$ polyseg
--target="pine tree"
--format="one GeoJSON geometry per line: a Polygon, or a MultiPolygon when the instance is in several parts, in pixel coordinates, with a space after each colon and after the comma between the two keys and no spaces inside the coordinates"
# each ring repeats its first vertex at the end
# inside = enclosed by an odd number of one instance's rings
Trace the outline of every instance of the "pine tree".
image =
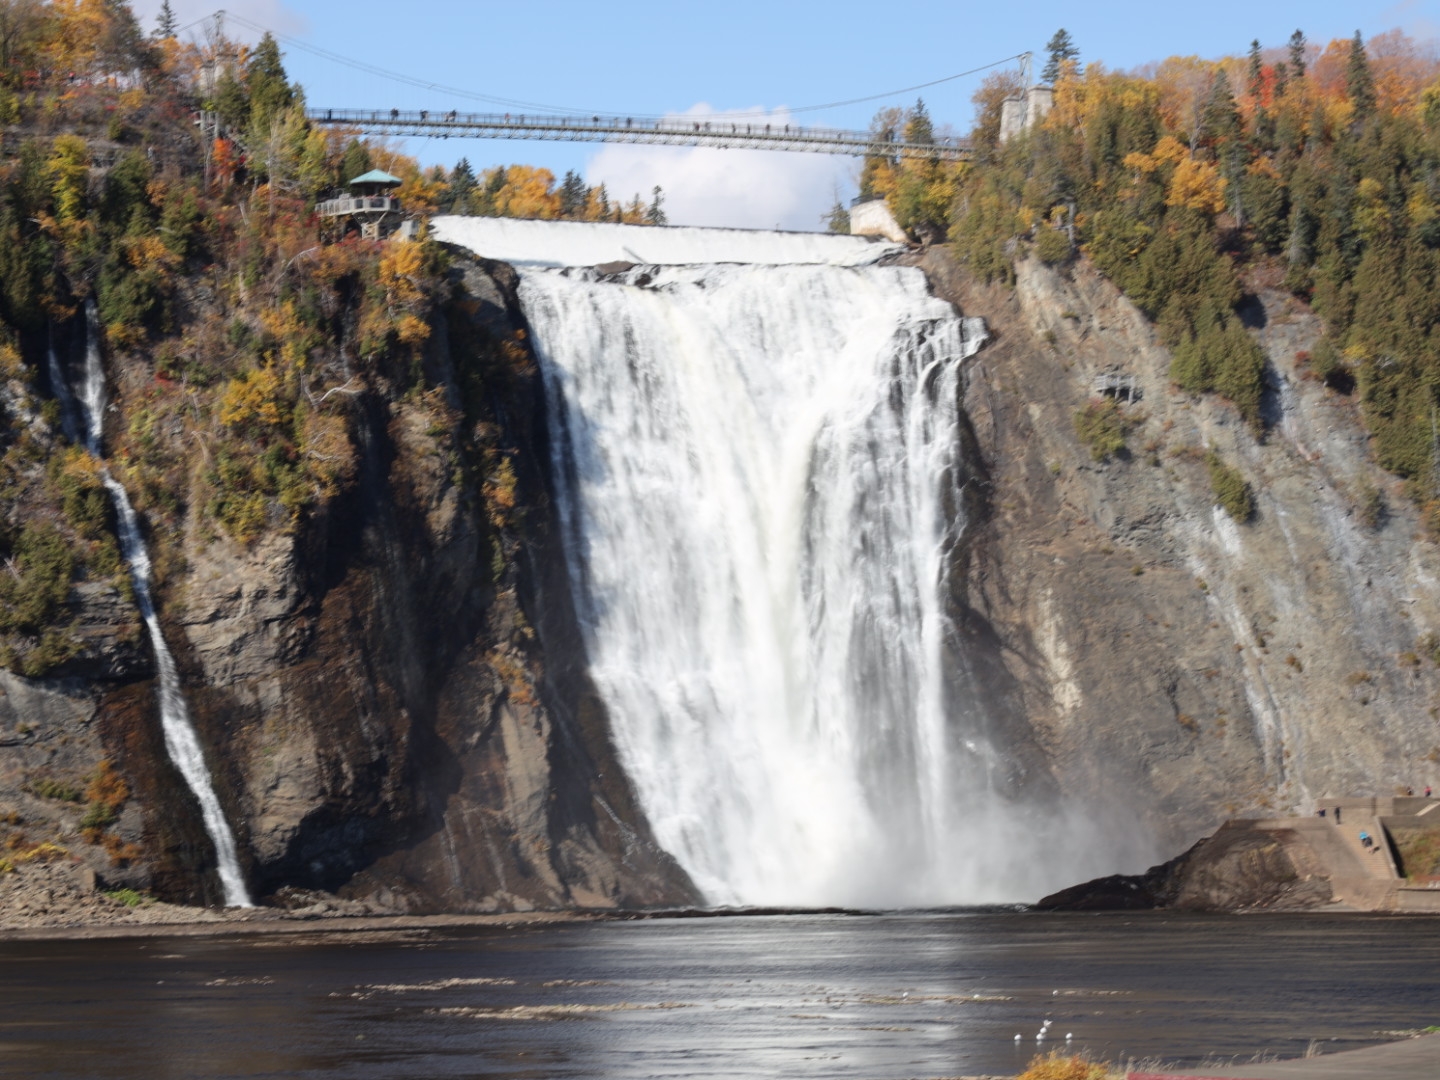
{"type": "Polygon", "coordinates": [[[476,178],[467,158],[462,157],[450,174],[446,195],[442,202],[442,207],[450,212],[465,214],[468,208],[468,197],[476,186],[476,178]]]}
{"type": "Polygon", "coordinates": [[[157,18],[157,37],[163,40],[175,37],[178,24],[169,0],[164,0],[157,18]]]}
{"type": "Polygon", "coordinates": [[[560,216],[565,219],[583,219],[588,195],[588,190],[582,178],[573,169],[565,173],[560,189],[560,216]]]}
{"type": "Polygon", "coordinates": [[[357,139],[352,139],[346,147],[339,166],[341,184],[346,185],[352,180],[370,171],[374,166],[367,147],[357,139]]]}
{"type": "Polygon", "coordinates": [[[264,131],[275,116],[295,103],[295,92],[289,84],[278,46],[273,36],[267,32],[258,44],[246,68],[246,81],[249,92],[251,107],[250,116],[252,131],[264,131]]]}
{"type": "Polygon", "coordinates": [[[1347,94],[1354,108],[1354,114],[1357,120],[1363,120],[1373,115],[1376,109],[1376,96],[1373,76],[1370,69],[1361,33],[1357,30],[1351,43],[1351,49],[1347,64],[1346,77],[1347,94]]]}
{"type": "Polygon", "coordinates": [[[1062,63],[1079,58],[1079,51],[1067,31],[1062,27],[1052,37],[1045,47],[1049,58],[1041,76],[1042,82],[1052,84],[1060,77],[1062,63]]]}
{"type": "Polygon", "coordinates": [[[1304,78],[1306,71],[1305,59],[1307,44],[1305,36],[1301,30],[1297,29],[1289,40],[1289,58],[1292,77],[1299,79],[1304,78]]]}
{"type": "Polygon", "coordinates": [[[1234,141],[1240,130],[1240,118],[1226,71],[1222,68],[1217,73],[1202,111],[1201,124],[1201,141],[1215,145],[1217,149],[1234,141]]]}
{"type": "Polygon", "coordinates": [[[841,200],[837,198],[830,211],[822,219],[826,224],[828,232],[838,234],[850,234],[850,213],[841,200]]]}
{"type": "Polygon", "coordinates": [[[662,205],[664,200],[662,188],[657,184],[652,190],[652,201],[645,212],[644,219],[645,223],[651,225],[665,225],[669,222],[662,205]]]}
{"type": "Polygon", "coordinates": [[[1249,53],[1248,82],[1247,91],[1252,99],[1258,103],[1262,101],[1263,94],[1264,72],[1263,59],[1258,38],[1252,41],[1249,53]]]}
{"type": "Polygon", "coordinates": [[[917,145],[934,145],[934,139],[933,124],[922,99],[917,98],[916,104],[905,125],[904,132],[904,138],[906,142],[917,145]]]}

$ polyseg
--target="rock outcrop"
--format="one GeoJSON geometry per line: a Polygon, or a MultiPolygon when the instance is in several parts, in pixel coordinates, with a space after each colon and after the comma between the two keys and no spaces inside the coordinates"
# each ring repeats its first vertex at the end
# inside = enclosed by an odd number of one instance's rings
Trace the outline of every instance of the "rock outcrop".
{"type": "Polygon", "coordinates": [[[1041,899],[1035,907],[1049,911],[1166,910],[1232,912],[1248,910],[1297,910],[1329,904],[1335,898],[1323,861],[1295,829],[1255,828],[1252,822],[1234,821],[1200,841],[1178,857],[1138,875],[1114,875],[1078,885],[1041,899]]]}
{"type": "Polygon", "coordinates": [[[986,319],[995,339],[972,362],[964,401],[972,423],[977,487],[957,600],[996,692],[990,708],[1035,733],[1046,781],[1119,831],[1138,824],[1153,856],[1183,848],[1238,813],[1304,809],[1324,795],[1393,794],[1398,787],[1440,782],[1440,741],[1434,722],[1440,689],[1434,646],[1440,626],[1440,554],[1396,480],[1375,466],[1355,401],[1308,375],[1305,358],[1322,331],[1319,319],[1296,300],[1258,281],[1245,317],[1269,358],[1264,431],[1253,432],[1224,399],[1180,393],[1169,381],[1170,357],[1143,316],[1083,260],[1066,269],[1022,261],[1014,290],[979,287],[935,247],[921,260],[938,292],[986,319]],[[1131,386],[1135,400],[1118,406],[1129,427],[1126,449],[1097,461],[1076,433],[1075,414],[1100,393],[1131,386]],[[1240,471],[1256,500],[1253,519],[1237,523],[1217,504],[1205,463],[1210,452],[1240,471]]]}

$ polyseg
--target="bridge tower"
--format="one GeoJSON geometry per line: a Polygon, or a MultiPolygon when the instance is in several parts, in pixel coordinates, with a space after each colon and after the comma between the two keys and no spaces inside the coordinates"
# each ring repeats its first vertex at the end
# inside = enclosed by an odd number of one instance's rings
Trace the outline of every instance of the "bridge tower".
{"type": "Polygon", "coordinates": [[[1024,53],[1020,63],[1021,88],[1019,92],[1002,102],[1001,113],[1000,138],[1001,144],[1043,120],[1053,105],[1053,87],[1032,83],[1031,53],[1024,53]]]}

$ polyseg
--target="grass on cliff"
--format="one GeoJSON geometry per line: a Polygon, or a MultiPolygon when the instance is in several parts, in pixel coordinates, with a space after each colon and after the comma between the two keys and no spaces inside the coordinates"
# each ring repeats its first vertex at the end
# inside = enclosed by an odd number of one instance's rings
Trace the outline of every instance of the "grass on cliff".
{"type": "Polygon", "coordinates": [[[1089,451],[1092,459],[1098,462],[1121,454],[1126,448],[1127,435],[1136,422],[1126,415],[1119,403],[1113,398],[1094,399],[1074,414],[1074,424],[1077,435],[1089,451]]]}

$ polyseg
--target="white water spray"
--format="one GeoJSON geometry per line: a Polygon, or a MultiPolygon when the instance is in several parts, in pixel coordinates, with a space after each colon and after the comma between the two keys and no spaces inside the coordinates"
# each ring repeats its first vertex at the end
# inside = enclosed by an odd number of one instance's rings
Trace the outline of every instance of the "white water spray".
{"type": "MultiPolygon", "coordinates": [[[[85,371],[78,404],[83,420],[85,445],[101,465],[101,477],[116,510],[122,554],[129,566],[136,600],[151,641],[159,675],[161,723],[167,753],[200,805],[203,823],[216,851],[218,873],[227,907],[252,907],[238,859],[235,840],[213,786],[180,684],[178,670],[163,635],[155,610],[150,587],[151,564],[135,512],[125,491],[103,463],[103,419],[105,404],[105,383],[99,343],[100,330],[93,302],[86,302],[87,338],[85,371]]],[[[52,347],[50,355],[51,377],[63,405],[69,392],[52,347]]]]}

